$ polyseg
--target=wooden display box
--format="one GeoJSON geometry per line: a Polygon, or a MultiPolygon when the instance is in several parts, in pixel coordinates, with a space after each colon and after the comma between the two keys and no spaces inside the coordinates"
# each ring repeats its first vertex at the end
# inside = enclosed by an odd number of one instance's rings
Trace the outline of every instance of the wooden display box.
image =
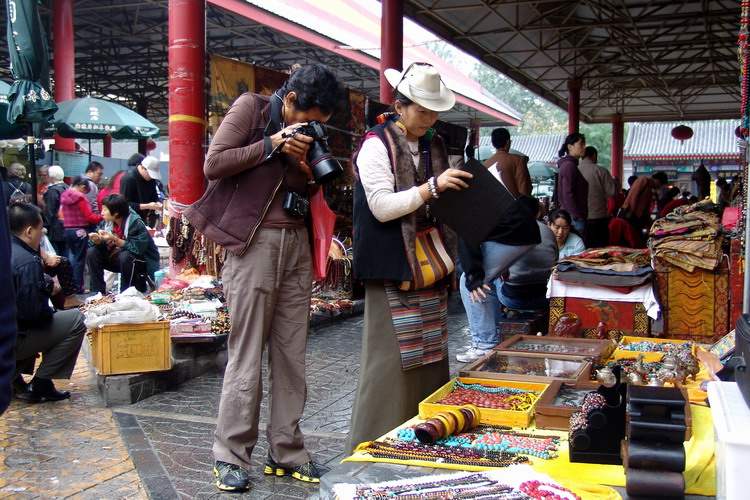
{"type": "Polygon", "coordinates": [[[603,322],[607,325],[609,338],[616,341],[627,335],[648,336],[650,332],[650,320],[642,303],[638,302],[626,302],[604,301],[570,297],[551,297],[550,303],[549,334],[553,334],[555,327],[563,313],[570,312],[577,314],[582,323],[581,337],[588,338],[596,338],[598,323],[603,322]]]}
{"type": "Polygon", "coordinates": [[[694,340],[699,343],[714,343],[729,332],[729,271],[726,259],[722,259],[718,267],[713,271],[697,268],[692,272],[688,272],[655,256],[653,260],[656,277],[658,296],[663,317],[664,337],[670,339],[694,340]]]}
{"type": "Polygon", "coordinates": [[[516,335],[504,341],[492,350],[519,353],[529,353],[562,356],[569,356],[579,358],[591,358],[596,364],[602,364],[612,353],[616,347],[616,343],[610,340],[559,337],[527,335],[516,335]]]}
{"type": "Polygon", "coordinates": [[[570,417],[575,411],[580,411],[584,396],[589,392],[598,390],[599,384],[586,382],[571,384],[558,381],[553,381],[537,402],[535,410],[536,428],[568,431],[570,417]]]}
{"type": "Polygon", "coordinates": [[[96,328],[91,331],[91,341],[92,363],[100,375],[114,375],[169,370],[172,366],[170,336],[170,323],[166,321],[138,324],[122,324],[106,325],[101,328],[96,328]]]}
{"type": "MultiPolygon", "coordinates": [[[[454,391],[456,379],[465,384],[480,384],[484,386],[501,387],[529,390],[539,393],[539,398],[543,395],[549,384],[491,380],[474,378],[460,377],[450,381],[428,397],[419,404],[419,418],[424,419],[432,418],[441,411],[459,408],[454,405],[438,404],[437,402],[449,395],[454,391]]],[[[480,422],[486,424],[527,428],[534,417],[534,404],[528,410],[522,411],[480,408],[480,422]]]]}
{"type": "Polygon", "coordinates": [[[529,353],[515,353],[494,351],[467,366],[459,372],[459,376],[489,379],[528,382],[550,383],[554,380],[559,380],[571,383],[589,380],[592,367],[591,363],[588,359],[559,355],[549,355],[529,353]]]}

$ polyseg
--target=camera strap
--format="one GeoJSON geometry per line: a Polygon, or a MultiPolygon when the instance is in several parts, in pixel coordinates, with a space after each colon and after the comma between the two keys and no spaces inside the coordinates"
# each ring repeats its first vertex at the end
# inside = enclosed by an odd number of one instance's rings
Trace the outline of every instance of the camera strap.
{"type": "Polygon", "coordinates": [[[266,151],[271,151],[265,159],[268,160],[280,152],[286,142],[282,142],[279,146],[271,150],[271,141],[270,136],[276,133],[283,128],[283,124],[281,114],[281,108],[283,100],[279,95],[277,90],[271,97],[269,104],[269,121],[264,130],[264,141],[266,144],[266,151]]]}

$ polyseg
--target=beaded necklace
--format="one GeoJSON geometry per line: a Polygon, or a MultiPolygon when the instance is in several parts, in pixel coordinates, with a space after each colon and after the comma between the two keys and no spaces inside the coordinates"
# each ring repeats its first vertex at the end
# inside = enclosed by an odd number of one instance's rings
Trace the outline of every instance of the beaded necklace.
{"type": "MultiPolygon", "coordinates": [[[[557,458],[560,438],[556,436],[548,436],[513,432],[508,428],[500,430],[494,427],[481,426],[476,429],[478,432],[456,434],[437,440],[434,446],[441,446],[447,448],[457,448],[474,450],[481,454],[485,452],[505,452],[515,455],[521,454],[528,455],[546,460],[557,458]]],[[[397,436],[398,440],[417,445],[414,426],[399,429],[397,436]]]]}
{"type": "Polygon", "coordinates": [[[490,467],[507,467],[514,464],[529,462],[528,458],[513,453],[493,450],[477,450],[461,448],[450,448],[434,445],[423,445],[413,442],[408,442],[386,438],[386,441],[374,441],[357,450],[365,452],[376,458],[382,458],[405,461],[416,460],[444,463],[465,466],[490,467]]]}
{"type": "Polygon", "coordinates": [[[581,498],[568,489],[551,483],[543,483],[536,480],[523,482],[519,487],[520,490],[531,498],[541,500],[567,500],[571,499],[576,500],[581,500],[581,498]],[[562,496],[558,493],[565,493],[566,495],[562,496]]]}
{"type": "Polygon", "coordinates": [[[539,394],[533,391],[512,388],[498,387],[490,387],[477,384],[464,384],[457,380],[454,391],[437,402],[440,404],[458,405],[472,404],[479,407],[517,411],[525,411],[529,410],[538,398],[539,394]]]}
{"type": "Polygon", "coordinates": [[[468,499],[491,498],[508,500],[525,499],[522,495],[514,491],[512,487],[491,479],[480,473],[461,477],[415,483],[404,483],[385,486],[357,486],[354,498],[356,500],[381,499],[411,499],[420,500],[449,498],[462,499],[468,499]]]}

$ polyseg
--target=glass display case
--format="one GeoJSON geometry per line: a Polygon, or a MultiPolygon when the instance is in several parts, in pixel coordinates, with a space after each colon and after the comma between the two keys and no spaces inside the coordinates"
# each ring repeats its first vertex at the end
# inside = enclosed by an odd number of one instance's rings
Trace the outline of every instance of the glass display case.
{"type": "Polygon", "coordinates": [[[560,380],[568,382],[584,381],[589,379],[592,364],[588,358],[578,357],[525,353],[495,351],[482,358],[470,364],[460,372],[461,376],[481,378],[549,383],[553,380],[560,380]]]}
{"type": "Polygon", "coordinates": [[[583,399],[588,392],[596,391],[599,385],[591,382],[582,382],[574,384],[564,383],[560,381],[554,381],[540,398],[535,409],[536,427],[544,429],[568,430],[570,416],[577,411],[581,411],[583,399]]]}
{"type": "Polygon", "coordinates": [[[591,358],[595,363],[600,364],[608,358],[616,348],[616,343],[611,340],[543,336],[525,335],[516,335],[509,338],[497,346],[494,350],[524,353],[547,354],[559,356],[570,356],[582,358],[591,358]]]}

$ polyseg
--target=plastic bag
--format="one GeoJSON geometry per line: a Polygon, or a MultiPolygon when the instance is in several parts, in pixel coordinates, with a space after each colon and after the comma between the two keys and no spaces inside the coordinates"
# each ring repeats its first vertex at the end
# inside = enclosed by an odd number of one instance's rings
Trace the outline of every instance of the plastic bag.
{"type": "Polygon", "coordinates": [[[158,307],[141,298],[132,297],[121,302],[107,303],[92,308],[85,313],[85,321],[86,327],[90,329],[101,327],[107,324],[129,324],[153,322],[159,320],[160,312],[158,307]]]}
{"type": "Polygon", "coordinates": [[[313,279],[318,280],[326,277],[326,263],[332,240],[336,216],[329,208],[323,196],[323,190],[319,189],[311,198],[310,203],[313,231],[313,279]]]}
{"type": "Polygon", "coordinates": [[[167,278],[169,279],[164,279],[157,289],[158,291],[169,290],[177,290],[185,288],[190,284],[183,280],[178,279],[174,278],[167,278]]]}
{"type": "Polygon", "coordinates": [[[56,252],[51,243],[47,235],[45,234],[44,233],[40,242],[40,249],[47,253],[54,255],[56,255],[56,252]]]}

